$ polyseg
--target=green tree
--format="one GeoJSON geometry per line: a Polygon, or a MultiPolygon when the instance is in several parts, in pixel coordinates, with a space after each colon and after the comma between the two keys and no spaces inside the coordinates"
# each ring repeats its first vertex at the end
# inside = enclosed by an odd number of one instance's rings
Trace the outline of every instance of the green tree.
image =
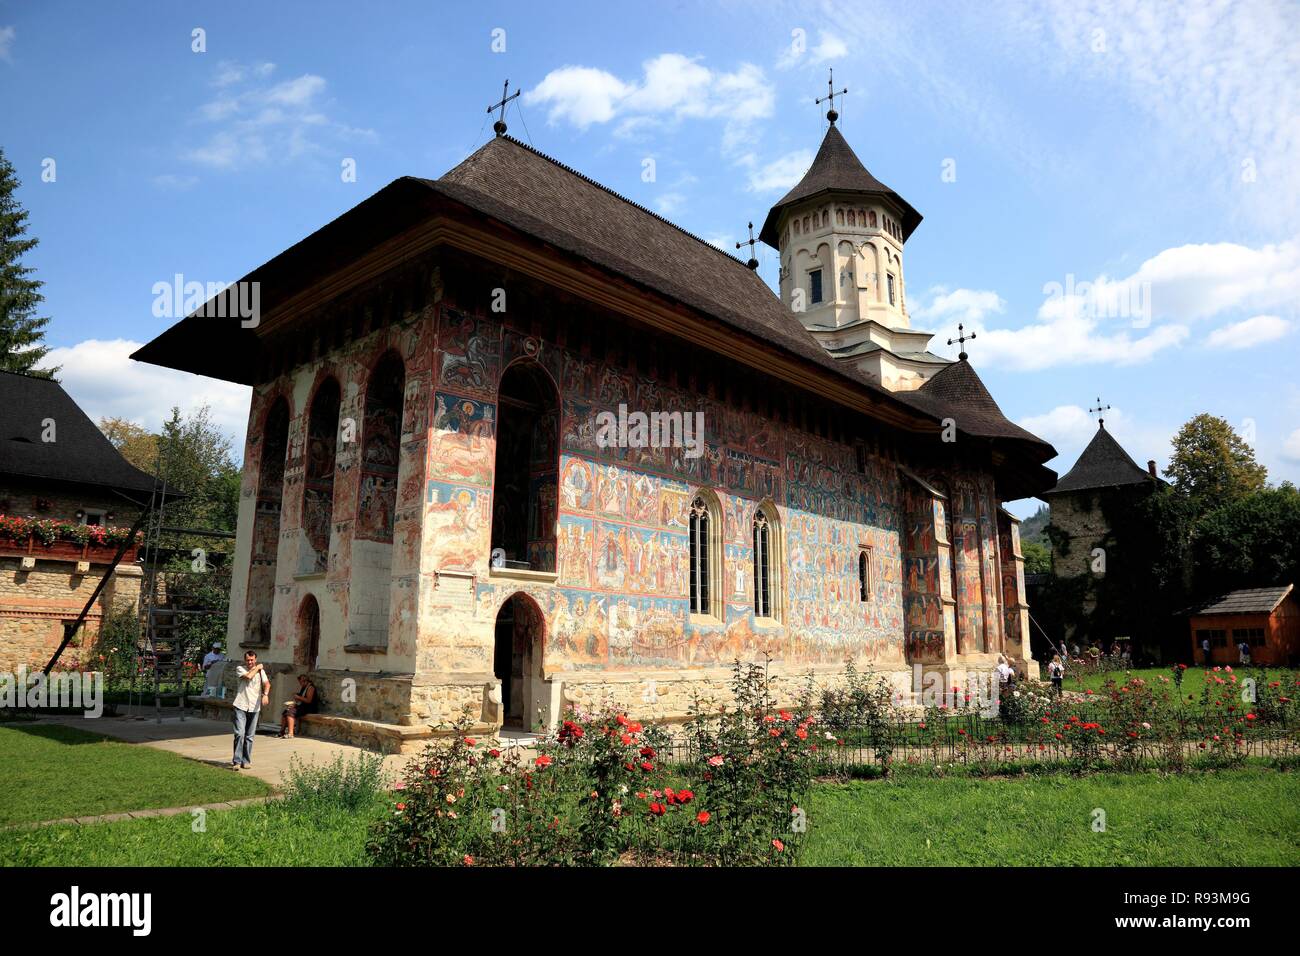
{"type": "Polygon", "coordinates": [[[1051,573],[1051,551],[1049,546],[1038,541],[1021,541],[1021,547],[1025,562],[1024,569],[1027,574],[1051,573]]]}
{"type": "Polygon", "coordinates": [[[58,369],[38,367],[49,351],[43,344],[44,329],[50,319],[36,316],[37,309],[44,298],[40,291],[42,283],[33,277],[33,269],[21,264],[22,257],[39,243],[37,239],[26,235],[28,214],[18,201],[15,194],[20,184],[13,166],[0,149],[0,369],[51,378],[58,369]]]}
{"type": "Polygon", "coordinates": [[[1253,450],[1223,418],[1202,413],[1185,423],[1173,440],[1173,453],[1165,475],[1173,484],[1176,491],[1190,502],[1196,515],[1201,515],[1241,499],[1264,488],[1267,480],[1267,469],[1256,461],[1253,450]]]}
{"type": "Polygon", "coordinates": [[[128,420],[116,417],[103,417],[97,425],[110,442],[127,461],[144,472],[152,474],[156,466],[158,449],[158,436],[142,426],[128,420]]]}
{"type": "Polygon", "coordinates": [[[1283,585],[1300,581],[1300,491],[1288,482],[1279,487],[1264,489],[1206,514],[1198,524],[1195,536],[1195,576],[1198,592],[1209,595],[1241,588],[1283,585]]]}

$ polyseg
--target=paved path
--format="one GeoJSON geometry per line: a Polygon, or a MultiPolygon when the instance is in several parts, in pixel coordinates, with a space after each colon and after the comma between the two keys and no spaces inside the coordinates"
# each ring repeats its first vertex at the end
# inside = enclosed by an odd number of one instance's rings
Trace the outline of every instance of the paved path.
{"type": "Polygon", "coordinates": [[[261,804],[282,799],[278,794],[267,797],[259,797],[199,805],[179,807],[135,810],[94,816],[73,817],[42,821],[13,824],[0,828],[0,830],[19,830],[61,824],[84,825],[115,822],[130,819],[173,816],[189,813],[196,809],[209,810],[228,810],[240,807],[261,804]]]}
{"type": "MultiPolygon", "coordinates": [[[[40,722],[62,724],[130,743],[137,743],[217,766],[229,767],[233,749],[233,729],[230,722],[192,717],[165,716],[160,724],[152,718],[108,717],[89,719],[78,716],[51,715],[40,722]]],[[[345,758],[365,752],[362,748],[320,739],[297,737],[290,740],[259,732],[254,745],[252,766],[248,770],[230,772],[250,773],[276,787],[280,786],[294,756],[304,764],[330,763],[341,753],[345,758]]],[[[395,780],[410,756],[385,755],[384,771],[395,780]]]]}

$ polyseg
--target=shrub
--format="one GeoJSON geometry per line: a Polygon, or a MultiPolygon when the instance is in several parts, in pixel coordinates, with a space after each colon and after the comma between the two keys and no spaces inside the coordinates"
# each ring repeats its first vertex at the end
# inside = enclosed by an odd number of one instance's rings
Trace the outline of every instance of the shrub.
{"type": "Polygon", "coordinates": [[[330,807],[353,811],[369,806],[384,787],[383,758],[379,755],[361,751],[350,759],[339,753],[329,764],[304,764],[296,756],[292,756],[283,787],[288,802],[321,807],[330,807]]]}

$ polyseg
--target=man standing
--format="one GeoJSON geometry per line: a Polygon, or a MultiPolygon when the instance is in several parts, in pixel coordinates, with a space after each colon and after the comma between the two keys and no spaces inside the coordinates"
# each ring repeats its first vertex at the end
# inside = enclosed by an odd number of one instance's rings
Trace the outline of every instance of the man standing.
{"type": "Polygon", "coordinates": [[[240,685],[233,702],[234,732],[234,751],[231,767],[236,770],[251,767],[251,754],[261,708],[269,703],[270,681],[253,651],[247,651],[244,656],[244,663],[236,668],[240,685]]]}
{"type": "Polygon", "coordinates": [[[1208,668],[1212,665],[1212,655],[1211,642],[1208,636],[1203,636],[1201,642],[1205,667],[1208,668]]]}

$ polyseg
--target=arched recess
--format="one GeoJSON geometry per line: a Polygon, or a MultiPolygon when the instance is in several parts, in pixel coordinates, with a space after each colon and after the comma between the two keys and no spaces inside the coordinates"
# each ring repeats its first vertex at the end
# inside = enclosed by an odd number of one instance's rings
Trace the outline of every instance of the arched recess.
{"type": "Polygon", "coordinates": [[[301,563],[301,573],[319,573],[327,571],[333,514],[333,494],[341,395],[338,382],[332,376],[320,384],[312,400],[308,417],[302,508],[302,520],[306,543],[301,563]]]}
{"type": "Polygon", "coordinates": [[[545,721],[536,713],[542,702],[542,666],[545,647],[545,618],[540,608],[532,598],[523,592],[515,592],[501,606],[496,617],[493,662],[494,675],[500,681],[502,727],[530,731],[545,721]]]}
{"type": "Polygon", "coordinates": [[[287,400],[281,395],[271,405],[260,424],[261,445],[245,614],[245,642],[268,647],[270,643],[283,498],[284,476],[290,414],[287,400]]]}
{"type": "Polygon", "coordinates": [[[405,367],[399,354],[388,350],[374,365],[366,385],[362,430],[362,445],[355,531],[352,549],[352,571],[349,595],[348,646],[387,647],[388,641],[393,540],[405,385],[405,367]]]}
{"type": "Polygon", "coordinates": [[[493,495],[492,550],[501,549],[507,567],[554,573],[556,565],[556,538],[558,487],[559,392],[547,372],[535,361],[525,360],[509,365],[501,379],[498,394],[498,418],[493,495]]]}
{"type": "Polygon", "coordinates": [[[723,565],[723,519],[721,506],[718,497],[711,489],[700,488],[692,500],[689,519],[689,554],[688,577],[689,608],[692,616],[722,620],[724,616],[723,565]]]}
{"type": "Polygon", "coordinates": [[[294,648],[294,664],[313,671],[318,667],[320,638],[320,609],[316,598],[309,594],[303,600],[300,606],[296,624],[297,630],[294,648]]]}
{"type": "Polygon", "coordinates": [[[784,560],[781,527],[777,509],[771,501],[767,499],[757,507],[752,523],[754,586],[754,606],[756,618],[773,622],[782,621],[783,602],[783,568],[784,560]]]}

